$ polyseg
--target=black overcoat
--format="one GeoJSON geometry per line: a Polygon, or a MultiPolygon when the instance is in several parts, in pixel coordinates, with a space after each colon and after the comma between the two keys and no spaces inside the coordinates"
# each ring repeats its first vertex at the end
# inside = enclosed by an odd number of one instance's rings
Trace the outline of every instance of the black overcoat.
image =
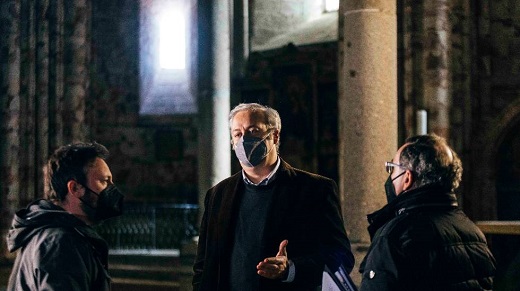
{"type": "MultiPolygon", "coordinates": [[[[320,285],[324,264],[336,264],[341,262],[350,273],[355,261],[350,250],[350,244],[345,231],[338,194],[337,184],[331,179],[294,168],[282,160],[275,179],[273,200],[267,215],[261,253],[264,257],[271,257],[276,255],[281,241],[285,239],[289,241],[287,248],[288,258],[294,262],[296,273],[294,281],[290,283],[259,277],[261,291],[294,290],[314,290],[320,285]]],[[[244,188],[242,173],[238,172],[210,189],[206,194],[204,205],[204,212],[200,228],[198,249],[195,261],[193,282],[194,290],[201,291],[226,291],[229,287],[229,268],[237,210],[244,188]]]]}

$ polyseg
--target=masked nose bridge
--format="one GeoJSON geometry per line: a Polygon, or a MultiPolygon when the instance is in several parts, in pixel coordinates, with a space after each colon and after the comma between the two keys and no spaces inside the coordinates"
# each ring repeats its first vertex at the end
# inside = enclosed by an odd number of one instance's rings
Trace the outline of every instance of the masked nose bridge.
{"type": "Polygon", "coordinates": [[[246,157],[249,159],[258,146],[262,143],[268,138],[271,133],[269,130],[266,135],[265,135],[259,140],[255,141],[251,143],[253,145],[251,150],[248,156],[246,157]]]}
{"type": "Polygon", "coordinates": [[[259,141],[255,141],[253,144],[252,148],[247,157],[249,159],[250,159],[256,149],[260,144],[262,141],[263,143],[263,139],[259,141]]]}

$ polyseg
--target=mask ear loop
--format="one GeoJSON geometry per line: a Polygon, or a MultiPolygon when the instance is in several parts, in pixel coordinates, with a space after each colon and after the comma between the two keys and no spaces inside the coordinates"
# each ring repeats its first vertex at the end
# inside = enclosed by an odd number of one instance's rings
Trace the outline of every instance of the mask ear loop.
{"type": "Polygon", "coordinates": [[[93,193],[97,196],[98,196],[99,198],[100,194],[94,191],[88,187],[80,183],[77,184],[79,184],[92,193],[93,193]]]}
{"type": "Polygon", "coordinates": [[[392,179],[391,177],[391,180],[392,182],[406,173],[406,170],[404,171],[392,179]]]}
{"type": "MultiPolygon", "coordinates": [[[[94,207],[89,203],[86,201],[81,197],[75,197],[78,199],[85,205],[90,208],[95,210],[97,208],[95,207],[94,207]]],[[[92,193],[93,193],[99,197],[100,195],[88,187],[77,181],[75,182],[82,186],[86,190],[92,193]]]]}

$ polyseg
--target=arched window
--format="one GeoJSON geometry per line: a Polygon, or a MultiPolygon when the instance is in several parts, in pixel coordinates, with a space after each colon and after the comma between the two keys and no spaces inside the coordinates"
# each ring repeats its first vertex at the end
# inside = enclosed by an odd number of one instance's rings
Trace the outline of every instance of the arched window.
{"type": "Polygon", "coordinates": [[[184,70],[186,67],[186,32],[185,17],[180,9],[170,8],[164,11],[160,21],[159,28],[160,32],[159,37],[159,42],[160,68],[163,69],[184,70]]]}
{"type": "Polygon", "coordinates": [[[339,0],[324,0],[324,4],[325,8],[324,10],[325,12],[329,12],[338,11],[339,7],[339,0]]]}
{"type": "Polygon", "coordinates": [[[197,112],[195,86],[193,69],[195,65],[193,61],[192,52],[195,44],[191,42],[195,33],[192,16],[194,6],[192,2],[196,0],[141,0],[140,35],[140,115],[160,115],[193,114],[197,112]]]}

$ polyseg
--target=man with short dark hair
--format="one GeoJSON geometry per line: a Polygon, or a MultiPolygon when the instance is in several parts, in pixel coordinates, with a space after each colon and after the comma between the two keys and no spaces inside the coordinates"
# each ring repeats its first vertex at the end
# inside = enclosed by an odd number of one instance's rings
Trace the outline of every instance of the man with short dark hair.
{"type": "Polygon", "coordinates": [[[107,268],[108,250],[107,244],[94,230],[92,226],[104,220],[121,214],[123,196],[113,184],[111,172],[105,160],[110,152],[102,145],[95,143],[79,143],[62,146],[53,153],[48,162],[46,170],[46,178],[50,191],[45,199],[36,200],[15,214],[7,239],[8,248],[10,252],[19,251],[12,270],[7,290],[90,290],[95,291],[110,290],[110,279],[107,268]]]}
{"type": "Polygon", "coordinates": [[[229,114],[231,144],[243,170],[222,181],[208,191],[205,200],[197,253],[194,268],[193,286],[195,291],[314,291],[320,285],[325,264],[333,269],[341,265],[350,273],[354,260],[342,219],[336,183],[328,178],[293,168],[278,156],[278,147],[280,143],[281,121],[277,110],[255,103],[246,103],[237,105],[229,114]]]}
{"type": "Polygon", "coordinates": [[[362,275],[360,291],[411,290],[492,290],[495,270],[495,260],[488,247],[484,235],[478,228],[462,211],[458,206],[457,199],[453,192],[460,184],[462,173],[462,165],[457,155],[447,144],[444,138],[434,135],[423,135],[409,138],[398,150],[392,161],[385,164],[389,176],[385,185],[388,204],[368,217],[370,225],[368,229],[372,240],[369,250],[360,267],[362,275]]]}

